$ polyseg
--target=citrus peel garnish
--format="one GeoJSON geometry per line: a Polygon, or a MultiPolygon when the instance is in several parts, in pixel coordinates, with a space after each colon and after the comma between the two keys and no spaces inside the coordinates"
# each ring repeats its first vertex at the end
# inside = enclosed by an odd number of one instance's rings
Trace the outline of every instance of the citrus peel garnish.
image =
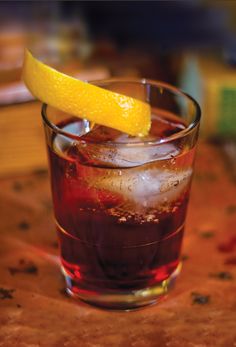
{"type": "Polygon", "coordinates": [[[23,79],[30,92],[38,99],[45,103],[72,115],[85,119],[95,123],[116,129],[134,136],[144,136],[148,134],[151,123],[151,113],[149,104],[134,98],[113,92],[83,81],[77,79],[60,72],[34,58],[30,52],[26,49],[25,53],[23,69],[23,79]]]}

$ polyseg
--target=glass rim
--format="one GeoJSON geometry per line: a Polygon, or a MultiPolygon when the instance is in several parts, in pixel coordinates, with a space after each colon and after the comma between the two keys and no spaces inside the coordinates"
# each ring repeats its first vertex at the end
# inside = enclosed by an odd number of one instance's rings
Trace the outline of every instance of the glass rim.
{"type": "Polygon", "coordinates": [[[57,125],[50,121],[47,115],[47,111],[48,105],[43,102],[41,112],[44,123],[54,131],[59,134],[77,141],[84,143],[88,143],[97,145],[118,146],[127,146],[131,147],[140,146],[148,146],[159,145],[173,141],[182,138],[187,135],[191,133],[198,125],[200,121],[201,117],[201,109],[197,101],[191,96],[180,89],[169,84],[164,82],[155,81],[150,79],[142,78],[144,79],[133,78],[129,79],[125,78],[109,78],[111,79],[106,79],[90,81],[88,82],[97,86],[107,83],[114,83],[121,82],[141,84],[145,85],[148,84],[158,88],[162,88],[185,98],[191,101],[195,108],[195,113],[193,121],[185,128],[174,134],[169,135],[164,138],[152,140],[142,140],[140,137],[140,141],[134,142],[125,142],[103,141],[93,141],[63,130],[57,126],[57,125]]]}

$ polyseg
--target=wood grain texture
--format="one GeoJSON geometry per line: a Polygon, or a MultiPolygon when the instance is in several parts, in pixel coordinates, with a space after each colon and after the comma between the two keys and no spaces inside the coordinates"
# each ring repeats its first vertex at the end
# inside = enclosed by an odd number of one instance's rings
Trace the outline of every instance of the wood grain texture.
{"type": "Polygon", "coordinates": [[[35,168],[46,167],[46,149],[42,123],[41,114],[41,107],[40,103],[33,102],[29,103],[10,106],[0,106],[0,127],[1,135],[0,158],[0,176],[23,172],[26,172],[35,168]]]}
{"type": "Polygon", "coordinates": [[[236,258],[236,244],[231,242],[236,236],[236,186],[231,179],[230,172],[226,169],[220,149],[209,144],[201,143],[199,147],[187,221],[183,252],[184,258],[183,269],[174,289],[165,300],[154,306],[134,312],[109,312],[96,309],[66,297],[63,292],[64,284],[58,265],[57,251],[50,199],[48,176],[43,172],[5,179],[1,179],[0,202],[1,215],[0,223],[0,347],[7,347],[83,347],[121,347],[125,346],[144,347],[236,347],[236,264],[227,264],[227,260],[236,258]],[[17,267],[20,271],[13,274],[10,269],[17,267]],[[32,265],[38,270],[33,272],[32,265]]]}

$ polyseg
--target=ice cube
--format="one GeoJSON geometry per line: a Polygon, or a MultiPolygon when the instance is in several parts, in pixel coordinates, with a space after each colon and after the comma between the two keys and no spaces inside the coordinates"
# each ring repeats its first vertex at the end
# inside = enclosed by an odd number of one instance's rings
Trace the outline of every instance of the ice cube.
{"type": "MultiPolygon", "coordinates": [[[[55,152],[64,157],[66,150],[75,145],[76,141],[72,138],[59,134],[57,134],[54,139],[53,144],[53,148],[55,152]]],[[[86,120],[78,120],[71,123],[66,124],[62,129],[63,131],[73,135],[80,136],[89,131],[89,122],[86,120]]]]}
{"type": "MultiPolygon", "coordinates": [[[[92,129],[82,136],[82,142],[78,144],[77,148],[81,158],[83,158],[83,164],[87,164],[96,166],[115,167],[115,168],[133,167],[138,166],[158,160],[168,159],[178,155],[180,151],[179,148],[172,143],[164,143],[155,144],[150,142],[162,139],[157,135],[154,136],[151,131],[149,135],[142,139],[138,137],[133,137],[114,129],[104,127],[104,126],[95,125],[92,129]]],[[[161,128],[161,124],[158,120],[158,129],[161,128]]],[[[153,118],[152,124],[156,124],[153,118]]]]}
{"type": "Polygon", "coordinates": [[[96,188],[103,189],[122,195],[125,199],[137,204],[141,204],[146,207],[156,207],[157,204],[164,203],[170,203],[178,199],[183,192],[188,186],[192,171],[191,169],[179,172],[168,170],[163,170],[156,168],[151,168],[144,170],[136,169],[123,170],[119,170],[120,172],[115,171],[108,176],[101,177],[96,179],[91,184],[95,185],[96,188]]]}
{"type": "MultiPolygon", "coordinates": [[[[179,155],[180,149],[172,143],[164,143],[154,144],[147,143],[161,138],[150,133],[142,143],[139,137],[132,137],[117,130],[98,125],[92,125],[86,120],[75,120],[64,125],[63,130],[64,131],[73,135],[81,136],[79,141],[75,140],[72,138],[59,134],[55,137],[53,145],[56,152],[61,155],[69,154],[65,153],[69,147],[73,147],[73,154],[76,150],[81,164],[105,167],[121,168],[138,166],[158,160],[169,159],[179,155]]],[[[161,125],[158,121],[158,130],[161,125]]],[[[153,119],[153,124],[155,124],[153,119]]]]}
{"type": "Polygon", "coordinates": [[[117,149],[116,153],[109,157],[109,161],[111,162],[113,166],[118,167],[133,167],[142,165],[159,160],[169,159],[177,155],[180,151],[172,144],[167,144],[161,144],[157,146],[151,146],[145,145],[132,148],[133,147],[121,147],[117,149]]]}
{"type": "Polygon", "coordinates": [[[83,159],[83,164],[89,163],[95,166],[118,168],[127,168],[139,166],[159,160],[170,159],[174,157],[179,154],[180,150],[173,144],[165,143],[158,145],[150,145],[142,144],[134,146],[132,145],[111,145],[107,144],[101,145],[96,144],[84,143],[83,145],[79,145],[78,150],[80,154],[83,159]]]}

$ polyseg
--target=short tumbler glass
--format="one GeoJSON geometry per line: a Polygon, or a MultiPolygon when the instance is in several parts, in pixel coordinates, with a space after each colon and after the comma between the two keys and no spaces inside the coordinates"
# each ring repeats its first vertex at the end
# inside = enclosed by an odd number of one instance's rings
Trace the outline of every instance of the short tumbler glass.
{"type": "Polygon", "coordinates": [[[200,108],[194,99],[174,87],[164,83],[147,80],[110,79],[94,82],[97,86],[140,99],[150,104],[152,113],[152,130],[146,138],[135,138],[105,127],[98,126],[43,104],[42,112],[47,144],[55,219],[60,249],[61,266],[66,282],[66,287],[69,294],[86,302],[103,308],[127,310],[137,308],[157,302],[166,295],[180,271],[180,255],[191,182],[200,117],[200,108]]]}

